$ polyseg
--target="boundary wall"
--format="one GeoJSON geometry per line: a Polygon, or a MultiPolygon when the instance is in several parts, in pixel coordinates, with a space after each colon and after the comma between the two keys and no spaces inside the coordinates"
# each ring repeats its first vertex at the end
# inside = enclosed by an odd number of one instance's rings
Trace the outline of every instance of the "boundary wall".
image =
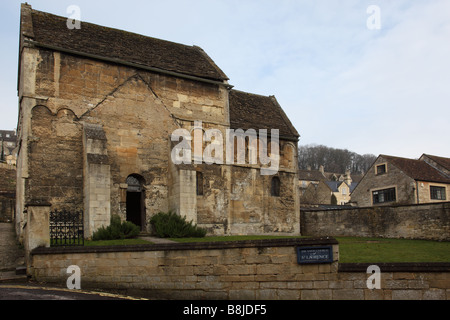
{"type": "Polygon", "coordinates": [[[326,235],[336,237],[342,236],[365,237],[399,238],[450,241],[450,202],[434,203],[412,205],[398,205],[386,206],[345,208],[343,209],[301,208],[300,214],[301,236],[309,236],[326,235]]]}
{"type": "Polygon", "coordinates": [[[367,280],[371,275],[367,273],[367,264],[339,264],[339,244],[334,238],[301,239],[303,238],[268,240],[204,243],[164,244],[114,247],[48,248],[39,247],[33,250],[31,254],[32,260],[27,273],[37,281],[65,285],[70,276],[67,272],[68,266],[77,265],[81,272],[81,289],[112,290],[121,293],[155,299],[197,300],[201,299],[216,300],[378,300],[414,299],[450,300],[450,263],[420,264],[380,264],[380,289],[368,289],[367,280]],[[332,262],[321,264],[299,264],[297,258],[297,247],[331,246],[333,254],[332,262]]]}

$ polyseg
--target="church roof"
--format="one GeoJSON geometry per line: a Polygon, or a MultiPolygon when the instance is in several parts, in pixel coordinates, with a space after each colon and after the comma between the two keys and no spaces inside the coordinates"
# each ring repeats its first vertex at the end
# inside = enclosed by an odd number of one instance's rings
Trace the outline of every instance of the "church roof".
{"type": "Polygon", "coordinates": [[[232,129],[242,129],[244,130],[253,129],[257,130],[266,128],[269,135],[272,129],[278,129],[279,131],[280,138],[285,138],[297,141],[300,136],[278,103],[275,97],[271,96],[265,96],[243,92],[236,90],[231,90],[229,94],[230,116],[230,125],[232,129]]]}
{"type": "Polygon", "coordinates": [[[199,46],[190,46],[107,27],[81,21],[80,29],[69,29],[67,25],[67,18],[31,9],[30,5],[24,4],[22,8],[22,32],[26,31],[26,36],[38,44],[62,49],[79,53],[111,59],[115,59],[139,65],[217,81],[229,80],[226,75],[199,46]],[[31,11],[31,19],[24,17],[24,13],[28,15],[31,11]]]}
{"type": "MultiPolygon", "coordinates": [[[[80,29],[69,29],[67,25],[67,18],[32,9],[29,4],[22,4],[21,34],[35,45],[53,50],[82,55],[92,58],[104,59],[110,62],[125,63],[150,68],[155,71],[159,70],[193,77],[207,81],[212,81],[226,84],[227,76],[202,49],[196,46],[189,46],[155,38],[85,22],[80,22],[80,29]]],[[[279,129],[280,138],[298,141],[299,135],[274,97],[257,95],[230,89],[229,97],[231,129],[267,129],[269,135],[271,129],[279,129]]]]}

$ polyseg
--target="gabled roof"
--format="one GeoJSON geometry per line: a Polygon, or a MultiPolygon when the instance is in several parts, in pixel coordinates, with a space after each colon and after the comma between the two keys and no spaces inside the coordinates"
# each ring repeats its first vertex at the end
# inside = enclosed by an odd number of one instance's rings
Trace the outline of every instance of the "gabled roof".
{"type": "Polygon", "coordinates": [[[320,171],[316,170],[301,170],[300,168],[299,173],[299,180],[312,181],[325,181],[326,179],[326,178],[320,171]]]}
{"type": "Polygon", "coordinates": [[[434,168],[424,161],[398,157],[383,155],[379,155],[394,165],[401,170],[410,177],[415,180],[433,182],[450,183],[450,179],[445,176],[445,175],[434,168]]]}
{"type": "Polygon", "coordinates": [[[32,38],[37,45],[59,48],[79,53],[111,59],[116,59],[139,65],[217,81],[229,80],[228,78],[202,49],[196,46],[190,46],[158,39],[120,30],[101,26],[81,21],[81,29],[68,29],[67,24],[67,18],[31,9],[30,5],[22,4],[22,32],[26,32],[28,38],[32,38]],[[31,13],[31,19],[26,15],[31,13]]]}
{"type": "Polygon", "coordinates": [[[342,184],[346,184],[345,182],[341,181],[326,181],[326,183],[333,192],[339,192],[339,188],[342,184]]]}
{"type": "Polygon", "coordinates": [[[353,193],[354,189],[358,186],[359,182],[352,182],[350,186],[350,193],[353,193]]]}
{"type": "Polygon", "coordinates": [[[274,96],[265,96],[248,93],[236,90],[231,90],[229,94],[230,120],[230,127],[233,129],[242,129],[244,130],[253,129],[257,130],[266,128],[269,135],[272,129],[278,129],[279,131],[280,138],[287,138],[297,141],[300,136],[289,120],[274,96]]]}
{"type": "Polygon", "coordinates": [[[445,169],[450,171],[450,158],[441,157],[432,155],[424,154],[424,156],[425,156],[432,160],[445,169]]]}
{"type": "Polygon", "coordinates": [[[17,136],[15,131],[1,130],[0,131],[0,140],[8,142],[16,142],[17,140],[17,136]]]}

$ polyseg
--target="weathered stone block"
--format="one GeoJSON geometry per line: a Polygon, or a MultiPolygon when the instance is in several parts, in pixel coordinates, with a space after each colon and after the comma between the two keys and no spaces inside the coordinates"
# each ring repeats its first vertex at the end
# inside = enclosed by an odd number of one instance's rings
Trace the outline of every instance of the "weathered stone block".
{"type": "Polygon", "coordinates": [[[392,300],[421,300],[423,296],[423,292],[420,290],[393,290],[392,293],[392,300]]]}

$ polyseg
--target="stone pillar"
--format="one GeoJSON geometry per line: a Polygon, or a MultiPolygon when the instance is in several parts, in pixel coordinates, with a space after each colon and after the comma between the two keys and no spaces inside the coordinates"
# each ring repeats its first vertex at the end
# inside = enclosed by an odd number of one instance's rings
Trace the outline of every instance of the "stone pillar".
{"type": "Polygon", "coordinates": [[[196,176],[196,171],[190,170],[179,170],[179,201],[180,215],[186,217],[186,221],[190,222],[191,221],[195,224],[197,224],[197,205],[196,176]]]}
{"type": "Polygon", "coordinates": [[[83,134],[83,149],[84,163],[83,167],[84,189],[84,216],[85,238],[90,238],[96,230],[103,226],[107,226],[110,224],[111,212],[111,203],[110,189],[111,185],[110,168],[106,145],[106,136],[103,129],[100,125],[85,124],[83,134]]]}
{"type": "Polygon", "coordinates": [[[30,252],[34,249],[40,247],[50,247],[50,212],[51,204],[46,202],[34,201],[26,204],[26,216],[23,233],[24,233],[25,260],[28,268],[31,264],[30,252]]]}

